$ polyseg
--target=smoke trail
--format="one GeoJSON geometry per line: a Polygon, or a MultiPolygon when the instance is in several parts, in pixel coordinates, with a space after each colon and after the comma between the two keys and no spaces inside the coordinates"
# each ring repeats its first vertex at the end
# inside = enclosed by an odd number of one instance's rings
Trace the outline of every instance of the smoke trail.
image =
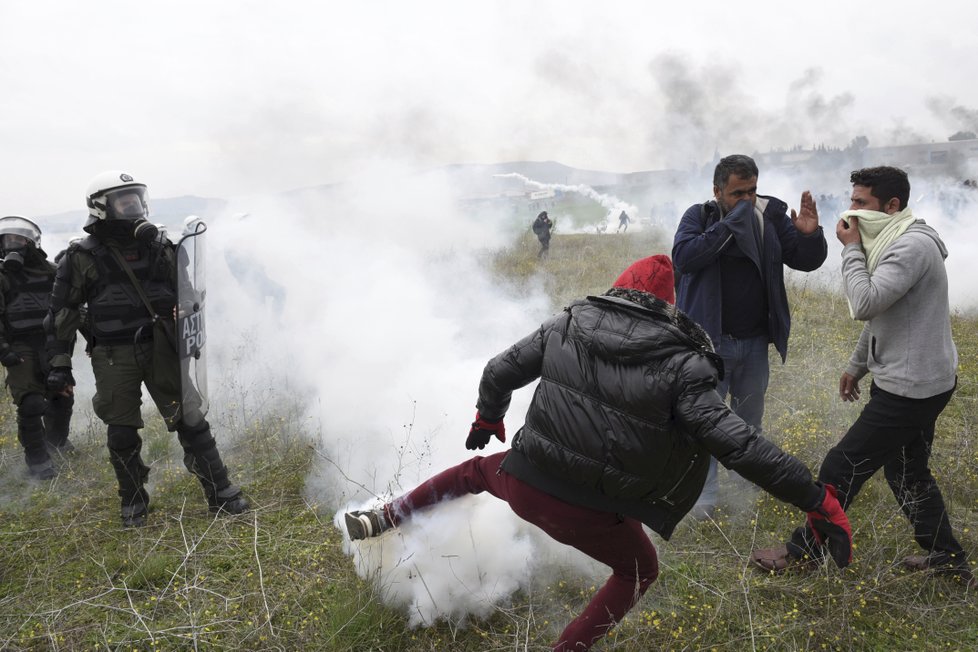
{"type": "MultiPolygon", "coordinates": [[[[617,226],[620,213],[624,211],[631,217],[636,217],[639,209],[634,205],[608,194],[599,192],[587,185],[579,184],[544,183],[533,180],[519,173],[494,174],[495,177],[521,180],[525,185],[541,189],[548,189],[579,194],[596,202],[607,210],[604,223],[605,228],[617,226]]],[[[586,230],[590,232],[591,228],[577,230],[581,232],[586,230]]],[[[562,228],[562,232],[574,232],[562,228]]],[[[636,230],[641,229],[640,225],[637,225],[636,230]]]]}

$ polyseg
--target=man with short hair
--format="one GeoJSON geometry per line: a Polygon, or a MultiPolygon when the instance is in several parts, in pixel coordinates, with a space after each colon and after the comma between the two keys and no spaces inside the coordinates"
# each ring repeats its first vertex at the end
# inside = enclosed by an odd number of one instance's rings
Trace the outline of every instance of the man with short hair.
{"type": "MultiPolygon", "coordinates": [[[[860,399],[859,379],[872,372],[869,402],[846,434],[825,456],[818,478],[837,487],[842,508],[848,508],[865,482],[881,468],[901,510],[913,524],[915,539],[927,554],[903,559],[905,567],[953,576],[974,588],[978,587],[963,549],[952,533],[942,494],[928,466],[937,418],[946,406],[956,386],[957,351],[951,333],[947,277],[944,260],[949,252],[935,230],[914,216],[908,205],[910,185],[905,171],[891,167],[875,167],[853,171],[851,205],[837,224],[836,234],[842,245],[842,281],[852,317],[866,323],[839,383],[840,398],[848,403],[860,399]]],[[[821,558],[824,553],[809,527],[798,527],[785,546],[753,551],[752,560],[763,569],[780,573],[790,566],[821,558]]]]}
{"type": "Polygon", "coordinates": [[[606,294],[577,301],[487,363],[479,387],[478,411],[466,441],[466,449],[483,449],[494,436],[505,443],[504,421],[513,391],[540,379],[524,421],[508,452],[476,457],[441,472],[412,491],[378,508],[344,514],[351,541],[379,536],[422,510],[448,499],[485,492],[507,502],[516,514],[556,539],[611,567],[612,575],[581,614],[566,627],[552,650],[563,652],[587,650],[629,611],[659,575],[656,549],[643,529],[643,523],[667,539],[699,496],[711,454],[778,498],[808,512],[820,537],[825,535],[837,565],[846,566],[851,556],[851,532],[831,487],[813,483],[806,466],[768,441],[729,410],[715,392],[718,361],[705,332],[674,306],[673,266],[664,254],[641,259],[625,270],[606,294]]]}
{"type": "MultiPolygon", "coordinates": [[[[812,271],[821,266],[827,255],[827,244],[819,224],[815,202],[808,191],[802,193],[800,209],[787,214],[787,204],[776,198],[757,194],[758,168],[750,156],[733,155],[722,158],[714,169],[713,200],[691,206],[683,216],[675,236],[672,257],[678,273],[677,305],[707,331],[723,361],[724,371],[716,390],[725,398],[729,392],[731,409],[749,424],[760,430],[769,375],[768,344],[773,342],[783,361],[786,357],[791,318],[785,290],[783,264],[800,271],[812,271]]],[[[717,462],[713,459],[703,493],[692,513],[699,518],[712,517],[718,495],[717,462]]]]}

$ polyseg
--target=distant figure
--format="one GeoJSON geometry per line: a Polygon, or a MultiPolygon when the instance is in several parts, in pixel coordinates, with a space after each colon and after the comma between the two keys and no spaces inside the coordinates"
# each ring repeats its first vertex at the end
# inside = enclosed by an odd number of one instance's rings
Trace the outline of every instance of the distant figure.
{"type": "Polygon", "coordinates": [[[627,232],[628,225],[630,221],[630,219],[626,212],[623,210],[619,217],[619,224],[618,228],[615,232],[627,232]]]}
{"type": "Polygon", "coordinates": [[[605,233],[607,229],[607,223],[603,222],[595,226],[596,230],[596,234],[600,235],[601,234],[605,233]]]}
{"type": "Polygon", "coordinates": [[[279,316],[284,308],[286,297],[286,288],[269,276],[259,257],[248,248],[246,239],[251,238],[243,224],[250,217],[248,213],[235,215],[236,223],[224,252],[224,258],[229,270],[244,291],[257,303],[269,306],[275,316],[279,316]],[[234,232],[241,232],[236,236],[234,232]]]}
{"type": "Polygon", "coordinates": [[[552,229],[554,225],[548,216],[547,211],[542,211],[533,222],[532,229],[541,244],[541,248],[538,254],[538,258],[544,258],[548,255],[552,229]]]}

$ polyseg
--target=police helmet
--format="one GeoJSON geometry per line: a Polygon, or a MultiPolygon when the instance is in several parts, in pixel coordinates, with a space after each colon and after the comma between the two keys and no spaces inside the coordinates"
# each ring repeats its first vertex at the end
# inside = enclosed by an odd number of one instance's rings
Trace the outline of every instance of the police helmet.
{"type": "Polygon", "coordinates": [[[27,218],[20,216],[8,216],[0,218],[0,249],[7,251],[11,249],[16,248],[15,243],[23,244],[20,238],[24,239],[36,248],[40,248],[41,242],[41,231],[37,224],[27,218]]]}
{"type": "Polygon", "coordinates": [[[89,211],[89,218],[86,227],[100,220],[123,219],[133,220],[149,218],[147,189],[145,184],[135,180],[130,174],[116,170],[102,172],[94,177],[89,184],[86,193],[86,201],[89,211]]]}

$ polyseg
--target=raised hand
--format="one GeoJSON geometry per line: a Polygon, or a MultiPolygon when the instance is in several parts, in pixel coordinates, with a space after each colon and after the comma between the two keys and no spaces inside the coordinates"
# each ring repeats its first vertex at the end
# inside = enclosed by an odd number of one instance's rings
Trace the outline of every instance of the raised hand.
{"type": "Polygon", "coordinates": [[[799,211],[791,210],[791,222],[800,233],[807,235],[814,233],[818,229],[819,221],[816,203],[810,192],[806,190],[802,193],[801,198],[799,211]]]}

